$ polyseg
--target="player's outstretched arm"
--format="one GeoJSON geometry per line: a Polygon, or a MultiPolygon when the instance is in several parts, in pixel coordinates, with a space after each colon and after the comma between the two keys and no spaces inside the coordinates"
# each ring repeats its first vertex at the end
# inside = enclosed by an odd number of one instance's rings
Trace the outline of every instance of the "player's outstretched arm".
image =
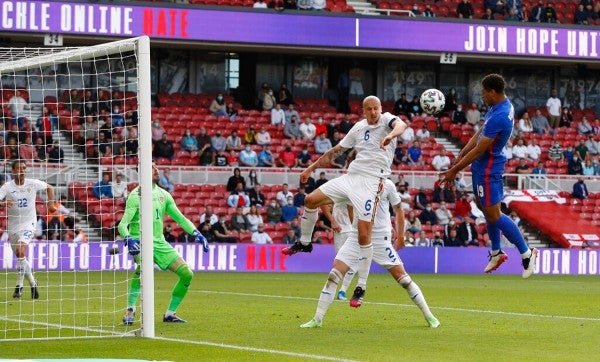
{"type": "Polygon", "coordinates": [[[452,167],[448,170],[440,174],[444,176],[443,177],[442,184],[449,188],[450,186],[454,184],[454,180],[457,174],[462,170],[469,165],[478,158],[491,146],[495,139],[484,136],[482,136],[473,148],[467,153],[452,167]]]}
{"type": "Polygon", "coordinates": [[[395,118],[397,119],[393,122],[393,128],[391,132],[384,138],[382,140],[380,146],[381,149],[383,149],[395,138],[401,135],[407,128],[408,127],[406,123],[399,118],[395,118]]]}
{"type": "Polygon", "coordinates": [[[404,229],[405,220],[404,215],[404,211],[402,207],[400,202],[399,204],[392,206],[396,216],[395,225],[396,238],[394,242],[393,247],[397,250],[401,249],[405,246],[404,229]]]}
{"type": "Polygon", "coordinates": [[[478,138],[483,129],[483,127],[481,127],[470,139],[468,142],[461,150],[455,161],[455,163],[459,162],[462,158],[474,148],[477,143],[478,138]]]}
{"type": "Polygon", "coordinates": [[[139,189],[131,193],[126,202],[125,210],[117,229],[121,237],[125,238],[130,235],[129,230],[129,226],[135,215],[139,213],[139,189]]]}
{"type": "Polygon", "coordinates": [[[49,213],[53,213],[57,210],[56,208],[55,201],[54,190],[53,186],[49,185],[48,185],[46,190],[47,192],[47,208],[49,213]]]}

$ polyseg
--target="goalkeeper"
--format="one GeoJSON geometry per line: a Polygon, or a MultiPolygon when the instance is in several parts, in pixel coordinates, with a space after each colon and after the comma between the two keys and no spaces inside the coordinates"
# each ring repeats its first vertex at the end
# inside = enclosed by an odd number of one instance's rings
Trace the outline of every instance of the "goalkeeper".
{"type": "MultiPolygon", "coordinates": [[[[204,252],[208,252],[208,243],[206,239],[195,227],[192,222],[185,217],[177,207],[172,196],[158,185],[159,173],[157,167],[153,165],[152,179],[153,183],[152,189],[153,205],[152,215],[153,219],[153,261],[163,270],[171,270],[180,277],[172,292],[170,303],[166,312],[163,317],[163,322],[174,322],[185,323],[186,321],[176,316],[177,309],[187,293],[193,276],[192,270],[171,245],[167,243],[163,235],[163,221],[165,212],[187,232],[195,236],[195,241],[202,244],[204,252]]],[[[137,265],[131,281],[128,299],[128,306],[122,322],[126,325],[134,324],[135,308],[140,292],[140,216],[139,212],[140,204],[140,188],[136,187],[131,193],[127,200],[124,215],[118,226],[119,233],[124,239],[130,253],[133,257],[137,265]]]]}

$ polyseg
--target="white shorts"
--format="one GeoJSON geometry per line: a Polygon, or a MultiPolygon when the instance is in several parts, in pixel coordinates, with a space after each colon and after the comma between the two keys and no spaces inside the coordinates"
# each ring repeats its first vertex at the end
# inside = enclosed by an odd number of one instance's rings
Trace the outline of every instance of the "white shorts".
{"type": "MultiPolygon", "coordinates": [[[[391,241],[391,235],[383,235],[372,235],[373,247],[373,261],[387,270],[398,265],[403,265],[402,261],[393,247],[391,241]]],[[[337,253],[335,259],[340,260],[352,269],[356,270],[359,256],[360,248],[356,233],[351,233],[345,243],[337,253]]]]}
{"type": "Polygon", "coordinates": [[[34,237],[34,231],[32,230],[23,230],[21,231],[16,232],[12,233],[9,233],[9,238],[13,252],[15,252],[16,249],[19,244],[22,244],[29,245],[31,241],[34,237]]]}
{"type": "Polygon", "coordinates": [[[329,181],[319,187],[320,190],[335,203],[351,203],[354,210],[354,216],[361,220],[370,222],[374,220],[376,208],[376,198],[378,194],[383,188],[384,179],[371,176],[367,176],[352,174],[345,174],[329,181]]]}
{"type": "Polygon", "coordinates": [[[346,232],[342,232],[338,233],[334,232],[334,242],[336,253],[339,252],[340,249],[344,244],[348,238],[350,234],[350,230],[346,232]]]}

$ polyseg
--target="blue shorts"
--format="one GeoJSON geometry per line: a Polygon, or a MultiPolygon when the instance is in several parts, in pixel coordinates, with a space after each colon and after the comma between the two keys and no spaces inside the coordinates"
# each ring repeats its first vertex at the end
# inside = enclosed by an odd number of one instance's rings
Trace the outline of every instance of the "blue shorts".
{"type": "Polygon", "coordinates": [[[477,172],[473,171],[472,176],[473,191],[479,200],[480,204],[485,207],[494,205],[501,202],[504,194],[503,187],[502,173],[495,173],[477,172]]]}

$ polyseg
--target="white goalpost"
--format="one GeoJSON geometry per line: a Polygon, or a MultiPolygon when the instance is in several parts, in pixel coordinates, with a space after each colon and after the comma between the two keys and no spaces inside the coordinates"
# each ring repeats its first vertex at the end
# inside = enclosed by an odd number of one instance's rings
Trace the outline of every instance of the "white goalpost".
{"type": "Polygon", "coordinates": [[[4,129],[0,130],[0,183],[11,182],[11,165],[16,160],[24,162],[27,167],[26,178],[44,181],[54,189],[56,205],[65,207],[54,213],[48,213],[46,190],[38,191],[36,205],[38,219],[33,237],[27,248],[27,257],[37,284],[38,299],[26,279],[22,286],[22,295],[18,294],[17,261],[9,237],[11,233],[7,218],[7,205],[0,205],[0,342],[25,339],[92,338],[132,335],[154,338],[154,268],[152,248],[152,190],[151,95],[150,39],[143,36],[88,47],[66,48],[0,48],[0,99],[4,129]],[[139,184],[141,188],[140,214],[141,248],[141,292],[138,312],[132,325],[124,325],[123,318],[128,302],[128,292],[135,265],[119,237],[117,226],[124,209],[126,196],[101,194],[112,187],[94,187],[105,176],[114,182],[118,175],[126,183],[128,192],[139,184]]]}

